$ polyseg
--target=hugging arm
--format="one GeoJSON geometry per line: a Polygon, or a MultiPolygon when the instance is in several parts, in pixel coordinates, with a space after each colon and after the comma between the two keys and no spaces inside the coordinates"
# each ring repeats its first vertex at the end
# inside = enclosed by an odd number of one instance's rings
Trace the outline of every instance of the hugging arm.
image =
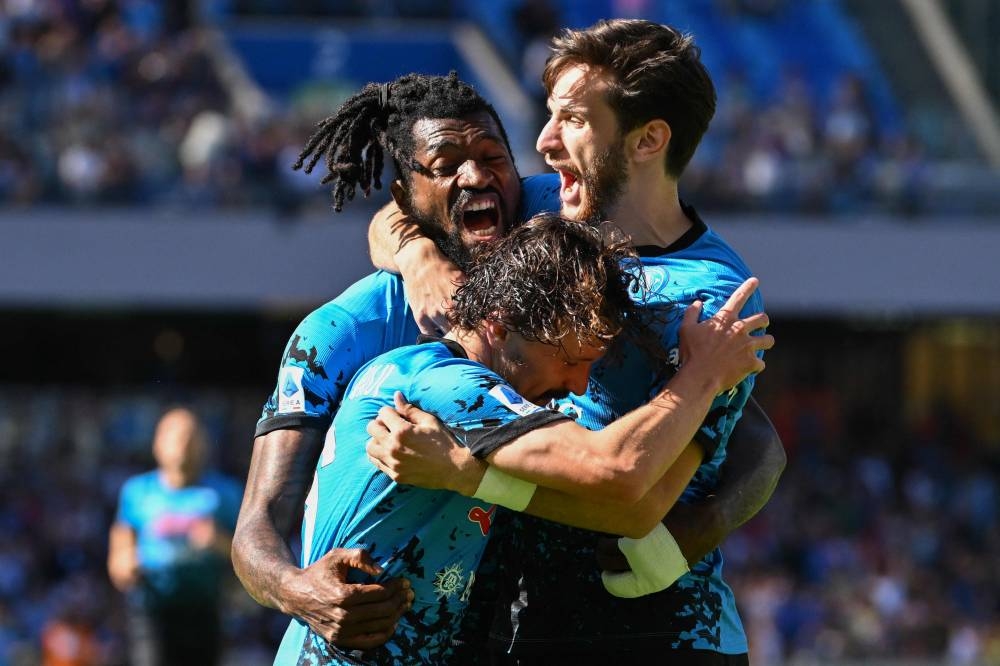
{"type": "Polygon", "coordinates": [[[363,649],[383,644],[392,635],[397,620],[407,608],[411,593],[405,580],[395,579],[384,584],[350,584],[346,582],[347,570],[356,568],[375,576],[380,571],[361,549],[334,549],[304,570],[298,567],[288,546],[289,535],[301,517],[305,499],[323,443],[324,431],[312,428],[276,430],[256,438],[244,498],[233,539],[232,556],[235,571],[246,589],[259,603],[301,619],[327,640],[341,647],[363,649]]]}
{"type": "Polygon", "coordinates": [[[720,481],[712,495],[699,502],[691,504],[677,504],[662,521],[676,539],[688,562],[696,562],[720,545],[726,537],[759,512],[769,500],[785,467],[786,455],[779,436],[767,416],[752,397],[747,403],[727,445],[727,457],[722,466],[720,481]]]}
{"type": "Polygon", "coordinates": [[[416,223],[403,213],[395,202],[390,202],[376,213],[369,227],[368,239],[370,256],[375,267],[401,275],[404,281],[404,288],[418,327],[425,333],[447,332],[450,328],[446,313],[451,304],[452,296],[457,284],[461,284],[464,278],[462,271],[444,255],[435,243],[423,234],[416,223]]]}

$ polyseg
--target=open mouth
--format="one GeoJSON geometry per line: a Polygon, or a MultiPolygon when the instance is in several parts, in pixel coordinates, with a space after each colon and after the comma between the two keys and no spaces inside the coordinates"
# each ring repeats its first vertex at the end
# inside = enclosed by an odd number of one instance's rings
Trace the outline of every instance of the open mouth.
{"type": "Polygon", "coordinates": [[[501,231],[501,222],[498,198],[495,194],[475,196],[462,206],[462,223],[465,231],[478,239],[489,239],[498,235],[501,231]]]}
{"type": "Polygon", "coordinates": [[[551,165],[554,170],[559,174],[560,180],[560,198],[563,204],[569,206],[579,206],[582,200],[581,191],[581,184],[579,176],[576,172],[565,167],[555,165],[551,165]]]}

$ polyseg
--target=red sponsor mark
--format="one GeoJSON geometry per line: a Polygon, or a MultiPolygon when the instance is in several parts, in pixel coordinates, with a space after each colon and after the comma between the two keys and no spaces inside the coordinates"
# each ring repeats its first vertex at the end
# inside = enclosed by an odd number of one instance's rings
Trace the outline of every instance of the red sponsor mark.
{"type": "Polygon", "coordinates": [[[496,511],[496,505],[492,505],[488,510],[478,507],[473,507],[468,514],[468,519],[479,524],[480,529],[483,536],[487,535],[491,527],[493,518],[496,511]]]}

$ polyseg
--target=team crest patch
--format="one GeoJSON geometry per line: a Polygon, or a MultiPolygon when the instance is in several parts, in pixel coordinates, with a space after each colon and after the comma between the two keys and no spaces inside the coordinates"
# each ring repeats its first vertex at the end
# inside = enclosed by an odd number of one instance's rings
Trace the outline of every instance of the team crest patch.
{"type": "Polygon", "coordinates": [[[278,380],[278,414],[302,412],[305,410],[305,400],[302,382],[305,369],[295,366],[289,366],[280,369],[278,380]]]}
{"type": "Polygon", "coordinates": [[[489,394],[508,408],[515,413],[521,416],[525,416],[542,410],[542,408],[534,404],[527,401],[510,387],[503,384],[499,384],[490,389],[489,394]]]}

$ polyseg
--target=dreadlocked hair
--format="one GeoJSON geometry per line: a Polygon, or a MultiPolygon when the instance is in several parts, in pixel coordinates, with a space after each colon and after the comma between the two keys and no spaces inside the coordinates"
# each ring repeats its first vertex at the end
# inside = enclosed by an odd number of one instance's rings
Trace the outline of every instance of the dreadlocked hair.
{"type": "Polygon", "coordinates": [[[464,284],[457,291],[449,317],[453,325],[472,331],[484,321],[494,321],[530,340],[557,346],[569,335],[575,334],[581,344],[605,346],[621,332],[632,329],[642,321],[640,306],[631,297],[638,292],[642,274],[639,259],[620,230],[609,224],[595,227],[551,214],[542,214],[517,227],[504,239],[478,247],[464,284]]]}
{"type": "Polygon", "coordinates": [[[340,212],[345,201],[353,200],[357,186],[361,187],[367,198],[372,188],[381,189],[381,176],[386,154],[392,160],[397,173],[408,184],[411,171],[423,169],[413,158],[414,142],[412,129],[415,122],[421,119],[458,118],[482,111],[488,112],[494,120],[509,151],[509,140],[495,109],[481,97],[472,86],[458,79],[457,73],[453,71],[447,76],[433,76],[414,73],[405,75],[388,84],[370,83],[344,103],[336,113],[320,122],[292,167],[309,173],[325,155],[327,171],[321,183],[333,183],[334,210],[340,212]]]}

